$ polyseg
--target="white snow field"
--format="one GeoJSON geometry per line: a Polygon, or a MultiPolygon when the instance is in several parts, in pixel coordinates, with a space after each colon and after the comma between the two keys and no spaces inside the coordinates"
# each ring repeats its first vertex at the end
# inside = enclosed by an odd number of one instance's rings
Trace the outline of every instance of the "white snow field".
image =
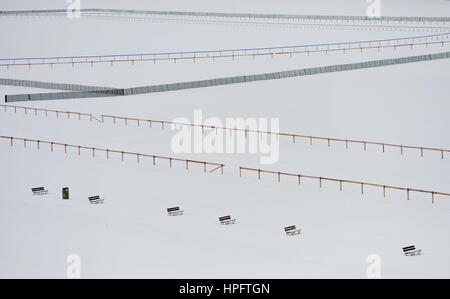
{"type": "MultiPolygon", "coordinates": [[[[373,255],[379,256],[380,278],[450,278],[450,197],[437,195],[433,204],[429,194],[412,193],[409,201],[404,191],[388,191],[385,198],[380,189],[367,187],[362,195],[359,186],[345,185],[341,193],[337,183],[324,182],[321,189],[316,181],[305,179],[299,187],[295,178],[278,180],[277,176],[264,174],[259,181],[255,173],[238,174],[241,166],[352,180],[450,193],[450,153],[426,152],[422,158],[419,151],[387,148],[385,153],[378,147],[351,144],[347,150],[342,143],[313,142],[281,138],[279,162],[271,165],[260,165],[260,154],[175,154],[170,146],[175,131],[142,125],[93,121],[60,115],[17,111],[0,107],[0,135],[214,162],[225,164],[223,176],[219,171],[203,173],[203,165],[186,167],[180,162],[157,161],[156,165],[144,157],[138,164],[135,157],[113,154],[107,159],[104,153],[81,152],[56,146],[52,152],[49,146],[15,141],[12,148],[9,140],[0,138],[0,278],[67,278],[67,257],[75,253],[81,260],[81,278],[367,278],[373,255]],[[294,224],[303,231],[299,236],[286,236],[282,228],[294,224]],[[414,245],[423,253],[413,257],[404,256],[402,247],[414,245]],[[179,205],[185,212],[183,216],[169,217],[165,209],[179,205]],[[217,217],[230,215],[237,220],[235,225],[221,226],[217,217]],[[31,187],[46,186],[48,195],[32,196],[31,187]],[[104,204],[90,205],[88,196],[99,195],[105,198],[104,204]],[[70,187],[70,200],[61,200],[62,187],[70,187]]],[[[122,97],[7,103],[12,105],[91,113],[98,117],[103,114],[169,121],[181,117],[193,120],[194,110],[202,110],[204,118],[279,118],[281,132],[450,149],[449,59],[441,60],[285,79],[122,97]]],[[[261,47],[397,38],[437,33],[415,31],[409,28],[394,30],[377,29],[369,30],[288,27],[148,21],[30,16],[26,17],[0,17],[0,58],[119,54],[261,47]]],[[[89,65],[19,66],[0,69],[0,78],[118,87],[130,87],[287,70],[450,51],[450,44],[345,52],[300,54],[275,58],[267,57],[169,62],[145,62],[89,65]]],[[[366,0],[322,1],[167,1],[81,1],[82,8],[105,8],[188,11],[334,15],[366,15],[366,0]]],[[[442,0],[382,1],[382,14],[389,16],[450,16],[450,2],[442,0]]],[[[66,9],[66,1],[0,1],[0,10],[66,9]]],[[[0,86],[0,96],[51,91],[14,86],[0,86]]]]}

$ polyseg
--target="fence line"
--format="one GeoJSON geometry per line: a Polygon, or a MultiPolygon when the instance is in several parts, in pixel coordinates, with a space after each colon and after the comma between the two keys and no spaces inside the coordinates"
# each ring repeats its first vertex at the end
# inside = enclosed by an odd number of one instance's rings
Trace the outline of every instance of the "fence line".
{"type": "Polygon", "coordinates": [[[25,114],[28,114],[28,111],[34,112],[34,115],[38,116],[38,112],[44,112],[46,117],[47,117],[49,113],[55,114],[58,119],[60,115],[67,115],[67,118],[70,119],[72,114],[73,115],[77,116],[77,120],[82,120],[82,117],[88,117],[90,121],[97,120],[95,121],[101,122],[100,119],[99,119],[92,114],[79,112],[69,111],[59,110],[40,108],[27,107],[23,106],[18,106],[6,105],[0,104],[0,107],[3,107],[4,112],[8,112],[8,109],[13,110],[15,114],[16,113],[20,110],[24,111],[25,114]]]}
{"type": "MultiPolygon", "coordinates": [[[[328,21],[332,20],[345,21],[384,22],[382,21],[403,22],[450,22],[450,17],[411,17],[389,16],[381,16],[376,18],[372,18],[367,16],[323,15],[305,15],[283,14],[265,14],[243,13],[228,13],[206,12],[198,12],[162,11],[133,10],[109,9],[82,9],[79,11],[83,14],[87,14],[92,13],[97,14],[124,15],[148,15],[171,16],[175,16],[180,17],[184,16],[214,18],[236,18],[259,19],[282,19],[328,21]]],[[[5,11],[0,11],[0,16],[21,16],[54,14],[67,16],[67,9],[55,9],[53,10],[27,10],[5,11]]]]}
{"type": "MultiPolygon", "coordinates": [[[[74,60],[66,61],[61,61],[58,59],[55,61],[46,61],[53,58],[45,58],[41,61],[36,62],[26,61],[28,62],[0,63],[0,67],[15,67],[26,66],[30,67],[34,66],[57,65],[79,65],[88,64],[92,67],[96,64],[111,64],[126,63],[147,62],[152,62],[154,63],[164,61],[170,61],[174,63],[178,61],[187,61],[189,60],[194,62],[202,60],[231,59],[250,57],[252,58],[268,56],[272,58],[276,56],[290,56],[303,54],[324,53],[343,52],[360,51],[374,49],[378,49],[379,52],[382,49],[392,48],[396,50],[400,48],[419,46],[441,45],[442,47],[450,42],[450,40],[440,41],[417,42],[401,44],[375,45],[369,45],[365,46],[361,45],[353,47],[349,44],[348,47],[340,48],[324,48],[322,49],[318,46],[309,50],[307,46],[302,50],[297,50],[297,48],[285,49],[280,51],[273,49],[266,50],[266,52],[260,52],[258,51],[250,53],[244,49],[244,53],[237,52],[225,54],[222,52],[213,52],[216,54],[196,55],[185,56],[184,54],[167,54],[167,56],[162,56],[159,54],[151,56],[153,54],[146,54],[139,57],[132,55],[126,58],[115,58],[120,56],[107,57],[107,59],[101,58],[89,58],[79,61],[74,60]]],[[[109,88],[104,88],[96,87],[100,90],[106,90],[109,88]]],[[[90,88],[85,91],[94,90],[96,88],[90,88]]]]}
{"type": "Polygon", "coordinates": [[[114,125],[116,124],[116,120],[123,120],[126,126],[130,122],[135,122],[139,126],[143,123],[147,123],[151,128],[153,123],[160,124],[163,130],[167,125],[174,126],[186,126],[192,128],[201,128],[202,132],[206,129],[212,130],[243,132],[246,139],[252,133],[269,135],[278,137],[286,137],[292,140],[293,144],[302,139],[308,141],[312,146],[314,141],[326,141],[331,148],[332,142],[345,144],[347,150],[350,144],[355,144],[362,145],[365,151],[367,150],[367,146],[372,145],[379,146],[384,154],[387,148],[397,148],[402,156],[405,150],[411,149],[420,151],[421,157],[423,157],[426,152],[436,152],[440,153],[441,159],[444,159],[444,153],[450,153],[450,149],[420,146],[406,145],[382,142],[371,141],[330,137],[307,135],[291,133],[265,131],[245,128],[233,128],[222,126],[217,126],[198,124],[194,124],[161,120],[134,118],[119,116],[105,115],[101,115],[101,122],[104,123],[106,119],[112,119],[114,125]]]}
{"type": "Polygon", "coordinates": [[[283,176],[294,177],[298,179],[298,184],[302,184],[301,183],[302,178],[317,180],[319,183],[319,187],[322,188],[322,183],[326,181],[332,182],[339,183],[339,190],[342,191],[344,184],[351,184],[360,186],[361,190],[361,194],[364,194],[364,187],[367,186],[381,188],[383,193],[383,197],[386,197],[386,190],[394,190],[405,191],[406,193],[407,200],[410,200],[410,195],[412,192],[419,193],[425,193],[431,195],[431,200],[434,205],[436,195],[445,196],[450,196],[450,193],[446,193],[442,192],[425,190],[413,188],[393,186],[367,182],[350,180],[345,179],[325,177],[309,175],[302,174],[298,174],[283,172],[278,172],[253,168],[243,167],[239,167],[239,174],[242,178],[242,173],[246,171],[254,173],[257,173],[259,181],[261,178],[261,174],[273,174],[277,175],[278,181],[280,183],[283,176]]]}
{"type": "Polygon", "coordinates": [[[269,27],[306,28],[342,30],[348,29],[355,30],[406,31],[420,32],[441,31],[448,31],[450,28],[445,26],[432,26],[433,23],[420,25],[419,24],[401,25],[401,22],[396,24],[389,24],[389,22],[385,25],[378,25],[376,21],[372,22],[355,23],[355,20],[351,25],[349,22],[345,23],[340,23],[336,21],[331,21],[328,23],[324,23],[324,20],[320,20],[313,23],[312,20],[272,20],[250,19],[246,20],[217,18],[202,19],[149,16],[130,16],[91,14],[82,14],[82,16],[97,20],[130,21],[165,22],[185,24],[230,25],[244,26],[269,27]]]}
{"type": "Polygon", "coordinates": [[[320,74],[371,68],[435,60],[447,59],[450,58],[450,52],[443,52],[441,53],[402,57],[398,58],[377,60],[337,65],[333,65],[287,71],[237,76],[219,78],[204,80],[177,83],[119,89],[106,90],[95,92],[71,92],[49,93],[9,95],[4,98],[6,102],[28,101],[35,100],[56,100],[65,99],[88,98],[126,96],[162,92],[182,90],[187,89],[208,87],[253,82],[298,77],[320,74]]]}
{"type": "Polygon", "coordinates": [[[65,90],[70,91],[99,91],[106,90],[104,91],[115,89],[111,87],[107,87],[91,86],[75,84],[58,83],[50,82],[36,81],[30,80],[12,79],[0,78],[0,85],[11,86],[29,87],[33,88],[44,89],[65,90]]]}
{"type": "Polygon", "coordinates": [[[0,136],[1,139],[9,140],[11,147],[15,146],[14,145],[14,141],[23,141],[25,149],[28,143],[35,143],[39,151],[41,144],[45,144],[50,145],[51,151],[53,152],[55,146],[59,146],[64,148],[65,153],[67,153],[67,149],[72,148],[77,149],[78,155],[81,155],[81,150],[87,150],[91,151],[94,158],[97,152],[105,152],[108,160],[111,154],[121,154],[121,160],[124,161],[124,155],[135,156],[137,163],[140,163],[142,158],[151,158],[153,162],[153,165],[156,165],[157,160],[164,160],[169,161],[170,168],[172,166],[172,162],[184,162],[187,171],[189,168],[190,164],[202,165],[204,172],[207,172],[208,165],[209,166],[215,167],[208,172],[213,172],[219,169],[221,170],[221,174],[223,174],[224,166],[226,165],[217,163],[198,160],[176,158],[172,157],[145,154],[136,152],[132,152],[112,149],[91,147],[85,146],[68,144],[59,142],[47,141],[36,139],[21,138],[10,136],[0,136]]]}
{"type": "Polygon", "coordinates": [[[140,53],[100,55],[69,56],[0,58],[1,63],[0,67],[26,66],[47,65],[57,65],[68,64],[74,66],[77,64],[91,64],[92,67],[95,63],[111,63],[149,61],[155,63],[159,61],[163,61],[192,60],[211,59],[247,57],[283,55],[289,55],[322,52],[349,51],[369,49],[396,48],[438,44],[444,45],[449,42],[443,40],[449,38],[450,31],[445,33],[396,38],[329,43],[281,46],[271,47],[247,48],[223,49],[190,51],[170,52],[140,53]]]}
{"type": "Polygon", "coordinates": [[[203,133],[206,130],[221,130],[225,133],[228,132],[241,132],[245,134],[245,138],[249,138],[249,134],[267,135],[274,136],[278,138],[283,137],[289,138],[294,144],[302,139],[308,141],[312,147],[315,141],[327,142],[329,148],[334,143],[339,143],[344,144],[347,150],[351,144],[361,145],[365,152],[370,145],[379,147],[383,153],[389,148],[397,148],[402,156],[405,150],[417,150],[422,157],[428,152],[435,152],[440,153],[441,160],[445,158],[445,154],[450,153],[450,149],[420,146],[407,145],[372,141],[319,136],[307,135],[294,133],[276,132],[267,131],[244,128],[232,128],[228,127],[186,123],[152,119],[136,118],[112,115],[107,115],[101,114],[99,119],[92,114],[71,111],[57,110],[20,106],[6,105],[0,104],[0,107],[3,107],[5,112],[12,110],[16,113],[22,109],[26,115],[31,110],[36,116],[39,111],[44,112],[47,117],[49,112],[54,114],[58,117],[65,114],[69,120],[72,115],[78,116],[78,120],[82,120],[82,116],[88,117],[91,121],[95,120],[104,124],[106,119],[111,119],[113,124],[117,124],[117,120],[123,121],[126,126],[131,122],[135,123],[139,126],[146,124],[152,129],[154,124],[159,124],[163,130],[168,126],[183,126],[193,128],[201,128],[203,133]]]}

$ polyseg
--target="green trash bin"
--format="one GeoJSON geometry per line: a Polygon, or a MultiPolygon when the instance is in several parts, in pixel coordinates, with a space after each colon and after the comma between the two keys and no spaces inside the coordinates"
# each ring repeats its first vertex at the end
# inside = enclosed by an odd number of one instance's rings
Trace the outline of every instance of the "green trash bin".
{"type": "Polygon", "coordinates": [[[62,189],[62,196],[63,200],[69,200],[69,188],[66,187],[62,189]]]}

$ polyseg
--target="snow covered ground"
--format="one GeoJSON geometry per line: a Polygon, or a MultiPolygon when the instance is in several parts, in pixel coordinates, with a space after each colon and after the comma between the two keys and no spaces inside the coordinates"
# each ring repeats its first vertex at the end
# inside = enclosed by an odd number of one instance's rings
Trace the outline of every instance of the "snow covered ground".
{"type": "MultiPolygon", "coordinates": [[[[5,112],[0,108],[0,135],[21,137],[218,162],[226,165],[224,173],[204,173],[201,166],[186,171],[183,164],[159,162],[154,167],[149,159],[137,164],[135,158],[106,157],[85,152],[79,157],[73,149],[66,154],[61,147],[52,152],[49,148],[17,143],[11,148],[8,140],[0,140],[0,277],[66,277],[68,255],[75,254],[81,258],[81,277],[86,278],[115,277],[190,278],[367,278],[368,257],[374,254],[380,257],[382,278],[450,278],[449,245],[450,197],[437,197],[434,205],[428,195],[413,195],[408,202],[403,192],[388,192],[386,199],[379,190],[368,188],[362,196],[358,187],[345,187],[341,193],[338,185],[327,183],[321,188],[311,181],[298,186],[294,180],[276,181],[276,176],[263,176],[261,182],[251,173],[239,177],[239,166],[244,166],[364,181],[445,192],[450,192],[450,155],[443,160],[438,153],[421,155],[416,151],[400,152],[370,147],[365,151],[360,147],[321,143],[280,141],[280,161],[273,165],[260,165],[258,154],[174,154],[170,145],[175,131],[141,126],[69,120],[62,117],[5,112]],[[424,251],[420,257],[404,257],[401,247],[413,244],[424,251]],[[303,230],[302,236],[286,237],[282,228],[293,224],[303,230]],[[186,211],[182,217],[168,217],[164,209],[178,205],[186,211]],[[220,226],[217,218],[229,214],[238,219],[235,226],[220,226]],[[40,197],[32,196],[30,188],[41,185],[48,187],[50,194],[40,197]],[[87,197],[99,194],[105,197],[104,205],[90,205],[87,197]],[[61,187],[70,187],[71,200],[61,201],[61,187]]],[[[166,120],[182,117],[193,120],[194,110],[201,109],[205,117],[280,118],[280,131],[444,148],[450,148],[449,104],[449,59],[420,63],[313,76],[127,97],[18,103],[34,107],[166,120]]],[[[78,55],[255,47],[403,37],[423,34],[407,30],[387,31],[304,29],[280,27],[235,26],[103,20],[29,17],[25,18],[0,18],[0,57],[78,55]]],[[[410,48],[328,53],[271,58],[243,58],[232,60],[169,62],[106,65],[21,67],[0,70],[0,77],[55,82],[121,87],[127,87],[275,71],[449,51],[449,45],[431,45],[410,48]]],[[[364,15],[368,4],[363,0],[352,0],[341,6],[330,0],[306,1],[272,1],[158,1],[89,1],[89,7],[161,10],[347,15],[364,15]]],[[[382,1],[383,14],[409,16],[450,16],[450,3],[446,1],[399,1],[382,1]]],[[[66,1],[0,1],[0,10],[66,8],[66,1]]],[[[18,87],[0,86],[0,95],[47,91],[18,87]]]]}

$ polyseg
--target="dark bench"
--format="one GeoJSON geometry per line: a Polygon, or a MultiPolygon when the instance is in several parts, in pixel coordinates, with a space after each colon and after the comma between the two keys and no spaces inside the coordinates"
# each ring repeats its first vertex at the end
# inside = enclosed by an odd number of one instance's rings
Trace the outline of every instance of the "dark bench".
{"type": "Polygon", "coordinates": [[[96,195],[98,196],[93,196],[89,197],[89,200],[91,204],[100,204],[104,202],[104,199],[101,199],[100,196],[96,195]]]}
{"type": "Polygon", "coordinates": [[[420,255],[422,250],[417,250],[415,246],[414,245],[412,246],[408,246],[403,248],[403,253],[404,251],[405,256],[411,256],[420,255]]]}
{"type": "Polygon", "coordinates": [[[32,190],[33,195],[44,195],[48,193],[48,190],[44,190],[46,189],[43,187],[38,187],[30,189],[32,190]]]}
{"type": "Polygon", "coordinates": [[[219,220],[222,225],[227,225],[234,224],[236,220],[237,219],[232,219],[230,215],[227,216],[219,217],[219,220]]]}
{"type": "Polygon", "coordinates": [[[295,225],[291,225],[293,226],[289,226],[284,228],[286,235],[287,235],[291,236],[296,235],[301,233],[301,229],[297,229],[295,225]]]}
{"type": "Polygon", "coordinates": [[[173,208],[168,208],[167,211],[169,216],[174,216],[183,215],[184,211],[179,209],[181,208],[179,207],[171,207],[173,208]]]}

